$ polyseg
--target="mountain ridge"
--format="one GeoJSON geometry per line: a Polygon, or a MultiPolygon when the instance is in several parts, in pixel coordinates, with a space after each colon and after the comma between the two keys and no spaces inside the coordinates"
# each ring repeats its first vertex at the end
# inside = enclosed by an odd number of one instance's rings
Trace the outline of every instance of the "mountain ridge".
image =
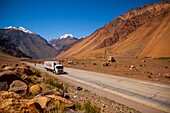
{"type": "MultiPolygon", "coordinates": [[[[53,48],[53,46],[48,43],[44,38],[39,35],[36,34],[22,27],[16,28],[18,27],[10,27],[12,28],[0,29],[0,40],[6,40],[6,42],[12,44],[10,45],[14,46],[13,48],[15,48],[28,56],[35,59],[41,59],[52,58],[58,54],[59,52],[53,48]],[[25,32],[23,31],[24,29],[25,31],[25,32]]],[[[7,48],[10,49],[7,51],[12,51],[14,50],[11,48],[7,48]]],[[[4,48],[5,45],[1,45],[0,47],[3,48],[4,48]]],[[[16,56],[11,53],[10,55],[16,56]]],[[[15,52],[17,52],[18,51],[13,51],[15,52]]],[[[19,56],[22,57],[22,56],[23,55],[19,56]]]]}
{"type": "MultiPolygon", "coordinates": [[[[88,36],[82,40],[78,43],[74,44],[75,45],[63,53],[58,55],[56,58],[66,58],[73,57],[73,56],[78,58],[93,57],[103,57],[103,52],[99,52],[101,53],[97,55],[92,51],[96,51],[99,50],[103,48],[106,48],[115,44],[118,42],[128,39],[128,36],[135,31],[145,24],[157,17],[163,13],[170,10],[170,4],[166,2],[162,2],[160,3],[156,3],[143,6],[135,8],[132,9],[114,19],[102,27],[98,29],[89,36],[88,36]]],[[[115,53],[116,54],[111,54],[113,55],[117,54],[115,53]]]]}
{"type": "Polygon", "coordinates": [[[61,36],[53,39],[48,42],[53,45],[54,48],[61,52],[65,51],[66,50],[71,46],[78,41],[78,38],[75,37],[71,34],[65,34],[61,36]]]}

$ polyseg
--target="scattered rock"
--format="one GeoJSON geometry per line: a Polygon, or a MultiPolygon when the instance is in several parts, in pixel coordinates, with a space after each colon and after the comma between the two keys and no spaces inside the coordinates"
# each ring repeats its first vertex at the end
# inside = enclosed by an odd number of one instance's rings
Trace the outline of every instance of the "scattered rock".
{"type": "Polygon", "coordinates": [[[78,98],[78,95],[74,95],[73,97],[74,99],[78,98]]]}
{"type": "Polygon", "coordinates": [[[7,91],[8,90],[8,86],[7,82],[0,82],[0,91],[7,91]]]}
{"type": "Polygon", "coordinates": [[[19,65],[20,64],[15,64],[15,67],[18,67],[19,65]]]}
{"type": "Polygon", "coordinates": [[[117,61],[115,59],[113,56],[109,56],[108,61],[112,63],[117,61]]]}
{"type": "Polygon", "coordinates": [[[142,62],[147,62],[144,60],[142,60],[142,62]]]}
{"type": "Polygon", "coordinates": [[[7,64],[2,64],[1,63],[0,68],[4,68],[9,65],[7,64]]]}
{"type": "Polygon", "coordinates": [[[93,62],[92,65],[97,65],[97,63],[93,62]]]}
{"type": "Polygon", "coordinates": [[[14,70],[16,69],[12,66],[8,66],[3,69],[5,70],[14,70]]]}
{"type": "Polygon", "coordinates": [[[79,91],[83,89],[83,88],[78,86],[77,89],[79,91]]]}
{"type": "Polygon", "coordinates": [[[166,70],[168,67],[169,66],[165,66],[166,70]]]}
{"type": "Polygon", "coordinates": [[[29,88],[29,92],[35,95],[39,94],[40,92],[41,94],[42,88],[38,85],[34,85],[29,88]]]}
{"type": "Polygon", "coordinates": [[[109,66],[109,63],[103,63],[103,67],[108,66],[109,66]]]}
{"type": "Polygon", "coordinates": [[[170,78],[170,73],[168,73],[166,74],[165,75],[166,78],[170,78]]]}
{"type": "Polygon", "coordinates": [[[15,80],[15,82],[14,80],[10,86],[9,90],[7,91],[12,91],[18,93],[16,94],[25,95],[27,92],[27,88],[28,88],[27,84],[19,80],[15,80]]]}
{"type": "Polygon", "coordinates": [[[132,64],[129,69],[131,70],[135,68],[134,64],[133,66],[132,64]]]}
{"type": "Polygon", "coordinates": [[[66,92],[64,95],[64,98],[69,99],[70,99],[70,97],[66,92]]]}
{"type": "Polygon", "coordinates": [[[73,61],[68,61],[68,64],[73,64],[73,61]]]}

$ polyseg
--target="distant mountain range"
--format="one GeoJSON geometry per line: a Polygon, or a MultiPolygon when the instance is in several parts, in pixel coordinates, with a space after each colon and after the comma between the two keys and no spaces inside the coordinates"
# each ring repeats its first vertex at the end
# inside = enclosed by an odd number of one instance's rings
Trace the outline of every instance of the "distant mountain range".
{"type": "Polygon", "coordinates": [[[36,59],[41,59],[52,58],[56,56],[59,52],[50,44],[43,38],[41,36],[34,33],[22,27],[13,27],[11,26],[4,29],[0,29],[0,40],[1,44],[0,47],[0,51],[4,52],[5,53],[9,54],[13,56],[20,57],[28,57],[36,59]]]}
{"type": "Polygon", "coordinates": [[[75,37],[71,34],[64,34],[64,35],[53,39],[48,42],[51,44],[52,44],[54,48],[61,52],[62,52],[66,50],[73,44],[77,41],[78,41],[78,38],[75,37]]]}
{"type": "Polygon", "coordinates": [[[9,26],[9,27],[2,29],[0,29],[0,51],[1,51],[7,54],[17,57],[25,57],[37,59],[46,59],[56,57],[60,52],[64,51],[69,48],[72,44],[76,42],[79,39],[75,38],[72,34],[66,34],[60,37],[52,39],[52,40],[48,42],[48,41],[43,38],[39,35],[28,30],[22,27],[15,27],[9,26]]]}
{"type": "Polygon", "coordinates": [[[170,49],[168,46],[170,43],[170,5],[169,1],[164,2],[156,3],[138,7],[130,10],[128,11],[124,14],[119,16],[113,20],[102,27],[98,29],[93,33],[85,38],[80,40],[69,49],[66,51],[60,54],[56,57],[58,59],[75,57],[73,58],[103,58],[107,53],[107,56],[123,56],[136,57],[134,56],[141,57],[153,57],[151,58],[160,57],[170,57],[170,49]]]}

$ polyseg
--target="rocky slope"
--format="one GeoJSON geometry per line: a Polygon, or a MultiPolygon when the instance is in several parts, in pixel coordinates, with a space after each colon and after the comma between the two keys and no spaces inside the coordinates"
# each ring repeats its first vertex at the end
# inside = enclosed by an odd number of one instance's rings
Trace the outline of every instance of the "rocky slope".
{"type": "Polygon", "coordinates": [[[58,53],[58,51],[50,44],[43,38],[40,36],[22,27],[7,27],[9,28],[1,29],[0,30],[0,43],[1,41],[0,50],[2,51],[13,56],[20,57],[31,57],[35,59],[42,59],[51,58],[57,55],[58,53]]]}
{"type": "Polygon", "coordinates": [[[53,47],[59,51],[61,51],[61,52],[66,50],[73,44],[77,41],[78,41],[78,38],[75,37],[71,34],[65,34],[65,35],[55,38],[49,41],[49,43],[53,45],[53,47]]]}
{"type": "MultiPolygon", "coordinates": [[[[103,57],[106,50],[107,51],[109,55],[114,55],[125,56],[123,55],[132,56],[148,56],[149,53],[151,57],[164,57],[165,54],[153,55],[150,53],[143,51],[140,53],[147,45],[144,44],[147,44],[143,42],[141,46],[140,43],[135,45],[135,41],[132,43],[127,44],[131,34],[133,33],[136,35],[133,35],[134,40],[138,40],[139,39],[143,41],[145,41],[146,35],[150,32],[151,32],[155,33],[159,31],[154,29],[156,28],[152,23],[159,21],[165,22],[161,20],[166,17],[170,15],[168,13],[167,16],[161,16],[168,12],[170,8],[170,6],[169,2],[160,2],[162,3],[157,3],[139,7],[130,10],[124,14],[116,18],[115,19],[104,26],[96,30],[94,33],[77,43],[71,48],[65,52],[56,57],[59,58],[64,58],[73,57],[73,56],[78,58],[91,57],[103,57]],[[144,26],[150,26],[150,27],[149,31],[145,30],[144,33],[143,31],[137,29],[142,29],[142,26],[146,25],[144,26]],[[129,50],[128,51],[124,50],[121,48],[118,48],[123,44],[127,45],[123,47],[129,48],[129,50]],[[151,21],[157,18],[160,18],[156,21],[151,21]],[[133,49],[135,48],[140,48],[139,50],[133,49]],[[113,51],[118,47],[117,51],[113,51]],[[142,37],[139,38],[139,37],[142,33],[142,37]],[[132,47],[133,44],[136,47],[132,47]],[[109,48],[111,46],[114,48],[109,48]],[[140,32],[136,32],[138,31],[142,31],[140,32]]],[[[149,38],[148,43],[153,43],[153,44],[149,44],[153,46],[148,48],[155,48],[154,43],[150,40],[154,40],[154,36],[149,38]]],[[[158,30],[161,32],[161,30],[166,31],[163,33],[165,33],[169,32],[167,27],[161,27],[163,28],[158,30]]],[[[164,47],[161,48],[160,51],[164,48],[165,48],[166,57],[170,55],[169,53],[166,53],[169,51],[168,48],[164,47]]],[[[166,23],[164,24],[169,24],[169,20],[166,19],[166,23]]],[[[159,39],[163,39],[162,34],[159,39]]],[[[162,23],[160,22],[157,25],[157,27],[162,23]]],[[[166,46],[161,42],[160,41],[161,45],[166,46]]]]}

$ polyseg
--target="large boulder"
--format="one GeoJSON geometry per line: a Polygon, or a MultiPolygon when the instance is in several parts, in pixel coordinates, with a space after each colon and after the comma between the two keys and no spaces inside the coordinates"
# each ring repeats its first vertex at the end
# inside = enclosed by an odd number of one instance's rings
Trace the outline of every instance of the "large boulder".
{"type": "Polygon", "coordinates": [[[41,92],[41,96],[50,95],[54,94],[55,95],[59,96],[63,96],[63,91],[61,89],[61,92],[58,88],[54,88],[54,89],[49,90],[42,93],[41,92]]]}
{"type": "Polygon", "coordinates": [[[10,86],[9,90],[7,91],[12,91],[18,93],[16,94],[25,95],[27,92],[27,88],[28,88],[27,84],[19,80],[15,80],[15,82],[14,80],[10,86]]]}
{"type": "Polygon", "coordinates": [[[49,101],[50,102],[51,101],[52,102],[50,98],[43,96],[39,96],[35,98],[34,97],[33,101],[40,104],[41,108],[45,110],[46,109],[47,109],[49,101]]]}
{"type": "Polygon", "coordinates": [[[65,104],[63,105],[67,108],[71,108],[74,107],[74,103],[71,101],[67,99],[60,96],[51,95],[47,95],[47,97],[48,97],[55,100],[55,101],[59,101],[60,103],[61,104],[65,104]]]}
{"type": "Polygon", "coordinates": [[[8,90],[8,86],[7,82],[0,82],[0,91],[7,91],[8,90]]]}
{"type": "Polygon", "coordinates": [[[26,113],[24,112],[31,113],[42,113],[43,111],[40,105],[32,100],[23,99],[17,94],[13,92],[1,91],[0,92],[0,112],[8,113],[11,112],[9,113],[15,112],[26,113]]]}
{"type": "Polygon", "coordinates": [[[29,76],[30,75],[34,75],[34,73],[30,68],[30,66],[28,66],[25,64],[21,64],[17,66],[15,70],[17,72],[21,74],[25,74],[29,76]]]}
{"type": "Polygon", "coordinates": [[[66,99],[61,97],[62,96],[49,95],[45,95],[47,96],[37,96],[32,100],[35,102],[40,104],[42,106],[40,107],[44,109],[42,110],[49,111],[54,109],[58,109],[57,106],[65,105],[63,106],[66,108],[73,108],[74,107],[74,103],[69,100],[66,99]]]}
{"type": "Polygon", "coordinates": [[[35,95],[41,93],[42,89],[39,85],[34,85],[30,87],[29,90],[30,93],[35,95]]]}
{"type": "MultiPolygon", "coordinates": [[[[2,91],[0,91],[0,98],[2,99],[13,98],[17,99],[21,99],[21,96],[19,95],[14,92],[2,91]]],[[[1,104],[0,103],[0,105],[1,105],[1,104]]]]}
{"type": "Polygon", "coordinates": [[[8,70],[8,71],[1,72],[0,75],[0,82],[7,82],[9,86],[14,80],[21,80],[21,79],[17,74],[16,72],[8,70]]]}
{"type": "Polygon", "coordinates": [[[33,71],[29,68],[24,68],[23,70],[23,74],[24,73],[27,75],[34,75],[33,71]]]}

